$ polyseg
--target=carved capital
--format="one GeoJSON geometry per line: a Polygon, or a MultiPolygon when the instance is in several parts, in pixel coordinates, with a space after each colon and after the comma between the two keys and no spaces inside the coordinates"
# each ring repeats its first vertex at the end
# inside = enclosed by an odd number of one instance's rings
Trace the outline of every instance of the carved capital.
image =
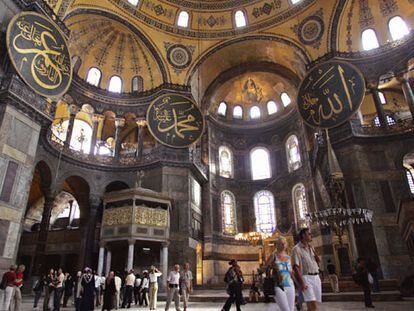
{"type": "Polygon", "coordinates": [[[137,118],[136,121],[137,126],[139,127],[143,127],[147,125],[147,122],[145,118],[137,118]]]}
{"type": "Polygon", "coordinates": [[[90,204],[91,210],[93,209],[97,209],[101,203],[102,200],[100,195],[94,194],[90,194],[89,198],[89,202],[90,204]]]}
{"type": "Polygon", "coordinates": [[[94,114],[93,113],[92,118],[93,123],[97,123],[103,120],[104,118],[105,117],[99,114],[94,114]]]}
{"type": "Polygon", "coordinates": [[[123,118],[116,118],[115,121],[115,126],[118,127],[123,127],[125,124],[125,119],[123,118]]]}
{"type": "Polygon", "coordinates": [[[69,107],[69,112],[71,116],[73,116],[77,114],[80,110],[80,108],[73,104],[72,103],[69,107]]]}

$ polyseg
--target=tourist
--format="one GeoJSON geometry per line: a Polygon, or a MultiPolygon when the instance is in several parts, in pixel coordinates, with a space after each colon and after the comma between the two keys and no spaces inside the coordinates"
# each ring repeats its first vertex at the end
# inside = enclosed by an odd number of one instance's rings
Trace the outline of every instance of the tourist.
{"type": "Polygon", "coordinates": [[[172,300],[174,300],[176,311],[181,311],[180,306],[179,284],[180,276],[180,267],[177,263],[175,266],[174,264],[174,270],[169,272],[167,279],[167,300],[165,310],[168,311],[172,300]]]}
{"type": "Polygon", "coordinates": [[[54,286],[55,287],[54,292],[54,311],[59,311],[60,309],[60,305],[63,292],[64,288],[63,287],[63,283],[65,280],[65,276],[61,268],[59,268],[55,279],[54,286]]]}
{"type": "Polygon", "coordinates": [[[85,268],[84,273],[81,280],[81,297],[80,310],[83,311],[89,311],[94,310],[94,301],[95,283],[95,279],[90,268],[85,268]]]}
{"type": "Polygon", "coordinates": [[[23,285],[24,273],[25,269],[25,265],[19,265],[16,271],[16,277],[14,281],[14,290],[10,308],[11,311],[20,311],[21,309],[22,301],[21,288],[23,285]]]}
{"type": "Polygon", "coordinates": [[[104,291],[103,298],[103,302],[102,311],[107,310],[109,311],[113,309],[116,301],[116,292],[115,279],[115,275],[113,271],[110,271],[105,281],[105,283],[103,287],[103,293],[104,291]]]}
{"type": "Polygon", "coordinates": [[[141,290],[142,280],[141,276],[137,273],[135,276],[134,291],[134,295],[135,305],[136,305],[140,304],[141,296],[140,294],[141,290]]]}
{"type": "Polygon", "coordinates": [[[8,272],[5,272],[2,277],[0,295],[0,302],[1,310],[9,310],[14,291],[14,284],[16,277],[16,265],[11,265],[8,272]]]}
{"type": "Polygon", "coordinates": [[[378,277],[378,265],[370,258],[368,258],[366,262],[366,267],[368,271],[371,275],[373,279],[372,290],[374,293],[380,292],[380,289],[378,277]]]}
{"type": "Polygon", "coordinates": [[[44,289],[45,291],[45,295],[43,303],[43,310],[46,311],[50,310],[49,305],[50,299],[54,290],[54,284],[55,274],[53,269],[50,269],[48,274],[46,277],[44,289]]]}
{"type": "Polygon", "coordinates": [[[188,303],[190,294],[192,293],[193,287],[193,277],[192,273],[189,268],[190,268],[190,264],[189,263],[185,263],[183,267],[184,268],[182,272],[181,271],[180,283],[179,288],[180,286],[180,293],[183,299],[183,307],[184,311],[186,311],[188,307],[188,303]]]}
{"type": "Polygon", "coordinates": [[[131,269],[125,279],[125,289],[124,296],[122,304],[122,308],[126,308],[124,307],[130,308],[132,302],[133,296],[133,291],[135,282],[135,278],[134,271],[135,270],[131,269]]]}
{"type": "Polygon", "coordinates": [[[269,256],[266,265],[273,268],[273,273],[272,273],[275,283],[275,299],[278,306],[281,311],[294,311],[295,305],[295,289],[293,280],[292,275],[291,258],[287,254],[287,249],[288,245],[287,240],[283,237],[277,237],[275,244],[275,252],[269,256]]]}
{"type": "Polygon", "coordinates": [[[67,304],[69,299],[72,295],[73,294],[74,282],[72,277],[69,273],[65,273],[64,290],[63,307],[67,307],[67,304]]]}
{"type": "Polygon", "coordinates": [[[95,272],[97,271],[93,271],[93,275],[95,282],[95,287],[94,291],[95,297],[95,304],[97,307],[101,305],[100,298],[101,281],[101,277],[95,272]]]}
{"type": "Polygon", "coordinates": [[[319,275],[319,268],[318,263],[321,261],[310,244],[312,241],[312,235],[308,228],[305,228],[299,231],[299,243],[294,246],[292,250],[292,258],[293,268],[302,292],[304,300],[307,305],[307,310],[311,311],[318,310],[318,303],[321,303],[322,299],[322,294],[321,281],[319,275]]]}
{"type": "Polygon", "coordinates": [[[330,282],[332,289],[333,292],[335,293],[339,293],[339,289],[338,278],[336,274],[336,268],[334,264],[332,263],[330,259],[327,260],[328,265],[327,266],[328,274],[328,278],[330,282]]]}
{"type": "Polygon", "coordinates": [[[38,303],[41,297],[41,295],[43,291],[44,286],[46,282],[46,276],[42,275],[34,284],[33,286],[34,298],[33,310],[38,310],[38,303]]]}
{"type": "Polygon", "coordinates": [[[371,289],[371,285],[374,281],[369,279],[373,277],[372,276],[370,277],[368,269],[367,269],[365,260],[362,258],[358,258],[357,263],[356,273],[353,276],[355,282],[362,287],[364,293],[364,297],[365,307],[368,308],[374,308],[373,303],[372,305],[371,289]]]}
{"type": "Polygon", "coordinates": [[[151,266],[149,274],[149,302],[150,310],[156,310],[157,306],[158,285],[158,279],[162,274],[155,266],[151,266]]]}
{"type": "Polygon", "coordinates": [[[143,276],[141,285],[140,294],[140,303],[141,307],[145,302],[145,306],[148,306],[148,298],[149,284],[148,271],[146,270],[143,271],[143,276]]]}
{"type": "Polygon", "coordinates": [[[76,277],[74,281],[74,299],[75,309],[76,311],[80,311],[81,299],[81,291],[82,287],[81,283],[82,279],[82,272],[80,271],[78,271],[76,277]]]}
{"type": "Polygon", "coordinates": [[[237,311],[241,310],[240,306],[243,304],[242,289],[242,284],[244,281],[242,273],[240,268],[237,263],[234,259],[229,262],[230,267],[225,275],[225,282],[227,285],[227,293],[230,295],[226,302],[221,311],[229,311],[233,303],[235,303],[237,311]]]}
{"type": "Polygon", "coordinates": [[[121,291],[122,281],[119,275],[120,274],[119,271],[116,271],[114,279],[115,283],[116,293],[115,297],[116,299],[115,305],[115,309],[118,309],[120,306],[120,297],[121,291]]]}

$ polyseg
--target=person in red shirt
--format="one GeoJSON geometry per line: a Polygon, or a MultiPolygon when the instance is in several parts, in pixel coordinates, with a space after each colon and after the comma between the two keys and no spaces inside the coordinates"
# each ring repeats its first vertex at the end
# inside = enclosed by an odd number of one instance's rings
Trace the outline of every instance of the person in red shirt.
{"type": "Polygon", "coordinates": [[[12,265],[11,267],[10,265],[10,270],[3,275],[3,280],[4,278],[6,287],[2,290],[0,290],[0,306],[1,310],[9,310],[10,304],[13,297],[14,289],[14,282],[16,278],[16,265],[12,265]]]}
{"type": "Polygon", "coordinates": [[[19,265],[17,270],[16,273],[16,277],[14,281],[14,291],[12,303],[13,301],[13,303],[11,307],[11,311],[19,311],[21,310],[22,300],[21,290],[20,290],[23,285],[23,282],[25,267],[24,265],[19,265]]]}

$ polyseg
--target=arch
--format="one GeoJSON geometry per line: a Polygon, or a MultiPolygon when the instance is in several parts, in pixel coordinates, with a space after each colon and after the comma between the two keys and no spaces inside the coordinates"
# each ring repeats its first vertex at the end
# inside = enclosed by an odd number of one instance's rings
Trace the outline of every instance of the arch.
{"type": "Polygon", "coordinates": [[[240,105],[236,105],[233,109],[233,118],[238,119],[242,119],[243,117],[243,109],[240,105]]]}
{"type": "Polygon", "coordinates": [[[292,101],[291,100],[290,96],[285,92],[281,93],[281,94],[280,98],[282,102],[284,107],[286,107],[291,104],[292,101]]]}
{"type": "Polygon", "coordinates": [[[250,158],[251,168],[252,180],[258,180],[271,178],[272,175],[271,170],[270,159],[270,155],[268,149],[264,147],[256,147],[250,151],[250,158]]]}
{"type": "Polygon", "coordinates": [[[233,193],[227,190],[224,190],[221,194],[222,219],[223,228],[223,234],[230,235],[235,235],[237,232],[237,227],[236,206],[236,202],[235,197],[233,193]]]}
{"type": "Polygon", "coordinates": [[[364,30],[361,35],[362,47],[365,51],[375,49],[379,47],[379,43],[378,38],[374,29],[369,28],[364,30]]]}
{"type": "Polygon", "coordinates": [[[140,75],[133,77],[132,82],[131,88],[132,92],[142,92],[144,89],[144,84],[142,76],[138,76],[140,75]]]}
{"type": "Polygon", "coordinates": [[[261,116],[261,112],[259,107],[258,106],[254,106],[250,108],[250,112],[249,114],[251,119],[259,119],[261,116]]]}
{"type": "Polygon", "coordinates": [[[230,148],[226,146],[220,146],[219,149],[219,175],[226,178],[233,178],[234,163],[233,158],[233,154],[230,148]]]}
{"type": "Polygon", "coordinates": [[[307,227],[308,225],[307,221],[306,216],[308,213],[308,206],[305,186],[301,183],[295,185],[292,189],[292,200],[294,209],[295,221],[295,226],[297,231],[301,228],[307,227]]]}
{"type": "Polygon", "coordinates": [[[114,75],[110,78],[108,88],[109,93],[110,92],[117,93],[121,93],[123,89],[123,85],[121,77],[116,75],[114,75]]]}
{"type": "Polygon", "coordinates": [[[228,105],[224,102],[220,102],[219,106],[217,110],[217,113],[222,116],[226,116],[227,106],[228,105]]]}
{"type": "Polygon", "coordinates": [[[302,164],[301,161],[299,143],[299,141],[296,135],[292,134],[293,135],[290,135],[286,141],[285,146],[286,153],[288,166],[288,171],[291,172],[301,167],[302,164]]]}
{"type": "Polygon", "coordinates": [[[126,189],[130,189],[129,185],[126,183],[122,181],[116,180],[117,181],[113,181],[108,184],[107,185],[105,188],[105,193],[116,191],[124,190],[126,189]]]}
{"type": "Polygon", "coordinates": [[[276,218],[275,213],[274,198],[272,192],[265,190],[257,192],[254,196],[254,204],[256,220],[256,230],[260,232],[269,233],[273,233],[276,228],[276,218]]]}
{"type": "Polygon", "coordinates": [[[393,41],[399,40],[403,38],[409,34],[409,30],[407,25],[405,21],[399,16],[395,16],[390,19],[388,23],[388,27],[391,37],[393,41]]]}
{"type": "Polygon", "coordinates": [[[247,18],[245,12],[242,10],[237,10],[234,14],[234,18],[235,28],[242,28],[247,26],[247,18]]]}
{"type": "Polygon", "coordinates": [[[178,15],[177,22],[177,26],[185,28],[188,28],[189,24],[190,15],[189,14],[187,11],[180,11],[178,15]]]}
{"type": "Polygon", "coordinates": [[[76,55],[72,57],[73,71],[73,73],[77,73],[82,64],[82,60],[81,60],[80,56],[76,55]]]}
{"type": "Polygon", "coordinates": [[[271,115],[277,113],[277,106],[275,101],[271,100],[269,101],[268,101],[266,105],[267,109],[268,115],[271,115]]]}

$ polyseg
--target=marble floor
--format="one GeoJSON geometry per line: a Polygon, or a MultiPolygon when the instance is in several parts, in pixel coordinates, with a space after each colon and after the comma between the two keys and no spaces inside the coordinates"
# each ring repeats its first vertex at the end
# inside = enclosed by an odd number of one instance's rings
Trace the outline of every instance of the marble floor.
{"type": "MultiPolygon", "coordinates": [[[[320,310],[326,311],[359,310],[375,310],[390,311],[388,310],[397,311],[414,311],[414,300],[412,299],[407,301],[389,302],[375,302],[376,309],[365,309],[362,302],[329,302],[323,303],[320,310]]],[[[205,302],[203,303],[192,303],[187,311],[221,311],[222,303],[209,303],[205,302]]],[[[268,304],[260,303],[252,304],[248,304],[242,307],[242,311],[279,311],[280,309],[274,303],[268,304]]],[[[26,311],[33,310],[32,305],[32,300],[24,297],[22,310],[26,311]]],[[[165,307],[165,302],[160,302],[158,305],[157,310],[162,311],[165,307]]],[[[148,310],[148,307],[133,307],[128,310],[148,310]]],[[[75,310],[72,306],[71,308],[61,308],[61,311],[75,310]]],[[[234,305],[231,310],[236,310],[234,305]]],[[[175,310],[174,308],[170,308],[171,311],[175,310]]],[[[98,307],[94,310],[100,310],[98,307]]],[[[123,311],[127,309],[119,309],[123,311]]],[[[304,310],[306,310],[305,306],[304,310]]]]}

